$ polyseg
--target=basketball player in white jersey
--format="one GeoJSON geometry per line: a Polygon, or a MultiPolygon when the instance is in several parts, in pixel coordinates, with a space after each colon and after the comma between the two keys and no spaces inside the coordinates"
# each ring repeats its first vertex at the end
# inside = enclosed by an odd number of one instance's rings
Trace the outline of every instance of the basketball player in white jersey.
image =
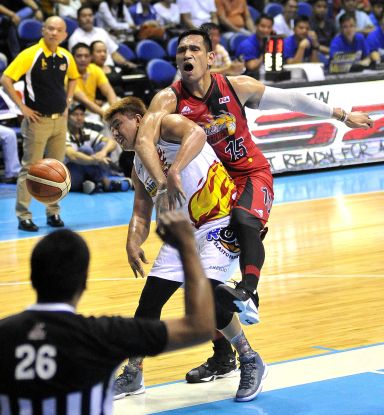
{"type": "MultiPolygon", "coordinates": [[[[214,288],[229,279],[238,265],[239,247],[233,234],[228,228],[230,211],[235,197],[236,189],[232,180],[210,146],[206,144],[201,153],[180,173],[186,200],[181,202],[181,208],[190,220],[195,229],[196,244],[205,272],[214,288]]],[[[151,222],[152,211],[159,193],[154,182],[136,155],[132,175],[135,190],[134,207],[129,227],[126,247],[129,263],[136,277],[145,275],[141,263],[147,263],[144,251],[141,246],[148,236],[151,222]]],[[[183,284],[184,276],[179,255],[175,249],[164,243],[150,272],[140,298],[135,317],[150,318],[160,318],[162,308],[171,296],[183,284]]],[[[236,401],[248,401],[254,399],[261,390],[263,381],[267,374],[267,367],[258,354],[252,349],[245,336],[238,319],[237,315],[223,308],[215,301],[217,328],[231,343],[238,352],[241,370],[239,387],[236,396],[236,401]],[[259,363],[256,368],[254,360],[259,363]]],[[[111,129],[114,138],[124,150],[134,150],[137,132],[146,109],[142,101],[134,97],[127,97],[112,105],[104,117],[111,129]]],[[[173,163],[179,163],[177,156],[181,141],[187,136],[195,135],[196,139],[205,134],[197,124],[178,114],[169,114],[162,119],[157,151],[165,173],[173,163]]],[[[115,382],[115,399],[144,392],[144,386],[142,376],[142,357],[131,359],[115,382]]],[[[236,368],[234,359],[233,371],[213,372],[203,380],[207,381],[232,374],[236,368]]],[[[200,374],[196,374],[196,378],[201,379],[200,374]]]]}

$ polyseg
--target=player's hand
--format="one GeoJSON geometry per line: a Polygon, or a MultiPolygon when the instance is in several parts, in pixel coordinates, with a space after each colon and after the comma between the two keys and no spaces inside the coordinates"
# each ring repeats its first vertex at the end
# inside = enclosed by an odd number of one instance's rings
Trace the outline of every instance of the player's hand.
{"type": "Polygon", "coordinates": [[[127,245],[126,251],[127,250],[128,261],[132,270],[133,270],[135,277],[138,278],[138,274],[142,276],[141,277],[145,278],[145,273],[141,263],[148,264],[148,260],[146,259],[145,254],[142,248],[138,246],[127,245]]]}
{"type": "Polygon", "coordinates": [[[182,206],[183,202],[186,200],[186,196],[183,190],[182,186],[180,173],[172,169],[172,167],[168,170],[167,181],[167,190],[169,206],[169,209],[172,210],[182,206]]]}
{"type": "Polygon", "coordinates": [[[182,246],[190,244],[194,244],[194,235],[192,227],[189,221],[184,214],[180,211],[176,210],[177,211],[171,211],[165,212],[159,216],[158,221],[158,225],[156,231],[162,240],[168,244],[178,249],[182,246]]]}
{"type": "Polygon", "coordinates": [[[368,114],[363,112],[357,111],[353,112],[350,112],[345,123],[348,127],[353,128],[362,128],[366,129],[371,128],[373,127],[374,121],[370,118],[368,114]]]}

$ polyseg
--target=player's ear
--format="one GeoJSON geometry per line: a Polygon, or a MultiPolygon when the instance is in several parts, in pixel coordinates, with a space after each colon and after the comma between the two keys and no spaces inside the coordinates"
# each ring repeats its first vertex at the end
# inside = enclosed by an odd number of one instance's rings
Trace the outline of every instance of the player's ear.
{"type": "Polygon", "coordinates": [[[215,57],[215,53],[213,51],[209,51],[211,52],[208,52],[207,57],[207,61],[208,61],[207,63],[208,67],[212,66],[214,62],[215,57]]]}

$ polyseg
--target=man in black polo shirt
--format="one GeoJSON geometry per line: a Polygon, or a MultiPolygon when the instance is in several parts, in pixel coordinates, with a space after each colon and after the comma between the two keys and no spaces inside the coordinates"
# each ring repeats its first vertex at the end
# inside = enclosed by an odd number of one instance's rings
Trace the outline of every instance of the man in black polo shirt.
{"type": "Polygon", "coordinates": [[[151,355],[195,345],[208,340],[213,336],[215,323],[212,292],[197,253],[193,229],[182,212],[166,212],[159,220],[158,233],[164,241],[179,251],[185,275],[185,314],[182,318],[164,320],[115,317],[85,317],[75,312],[75,308],[86,287],[89,259],[89,251],[85,242],[78,234],[66,229],[56,231],[43,238],[34,248],[31,258],[31,282],[37,293],[37,303],[18,314],[10,316],[0,321],[0,414],[52,414],[89,415],[94,414],[107,415],[112,413],[112,381],[115,370],[122,361],[129,357],[151,355]]]}
{"type": "MultiPolygon", "coordinates": [[[[32,214],[29,210],[31,196],[26,187],[26,177],[29,166],[38,160],[45,157],[54,158],[60,161],[64,160],[67,125],[67,107],[71,101],[79,74],[72,55],[65,49],[58,45],[67,38],[66,26],[64,20],[56,16],[52,16],[45,21],[42,32],[44,37],[36,44],[22,51],[7,68],[2,75],[1,82],[8,94],[20,109],[24,117],[22,124],[23,144],[23,151],[22,168],[19,174],[17,186],[16,214],[19,221],[19,229],[34,232],[38,230],[38,226],[32,221],[32,214]],[[24,103],[15,89],[13,84],[20,79],[24,79],[24,103]],[[64,81],[67,74],[68,81],[66,88],[64,81]]],[[[60,209],[57,202],[46,206],[47,224],[54,227],[65,226],[59,215],[60,209]]]]}

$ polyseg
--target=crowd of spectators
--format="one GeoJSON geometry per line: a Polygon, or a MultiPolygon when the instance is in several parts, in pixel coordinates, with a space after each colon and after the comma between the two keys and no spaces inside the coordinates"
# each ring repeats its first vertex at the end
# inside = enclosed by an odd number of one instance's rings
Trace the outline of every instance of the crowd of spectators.
{"type": "MultiPolygon", "coordinates": [[[[357,0],[312,0],[307,2],[295,0],[281,0],[276,2],[243,0],[135,0],[3,0],[0,6],[0,73],[18,54],[24,46],[18,35],[20,26],[25,19],[40,21],[51,15],[58,15],[66,19],[69,36],[62,45],[74,55],[81,77],[78,83],[74,98],[86,108],[86,117],[100,118],[106,107],[120,97],[132,94],[132,85],[138,78],[145,79],[147,61],[140,60],[136,54],[136,46],[144,40],[152,40],[159,44],[165,52],[162,58],[174,64],[175,49],[169,46],[183,30],[203,26],[209,33],[213,43],[216,55],[213,71],[231,75],[243,73],[258,78],[263,75],[263,63],[266,37],[275,34],[284,38],[284,63],[323,62],[326,70],[333,59],[341,54],[354,54],[355,64],[363,68],[380,64],[384,53],[384,0],[361,1],[357,0]]],[[[141,88],[142,97],[147,103],[158,86],[155,79],[150,79],[152,88],[141,88]]]]}

